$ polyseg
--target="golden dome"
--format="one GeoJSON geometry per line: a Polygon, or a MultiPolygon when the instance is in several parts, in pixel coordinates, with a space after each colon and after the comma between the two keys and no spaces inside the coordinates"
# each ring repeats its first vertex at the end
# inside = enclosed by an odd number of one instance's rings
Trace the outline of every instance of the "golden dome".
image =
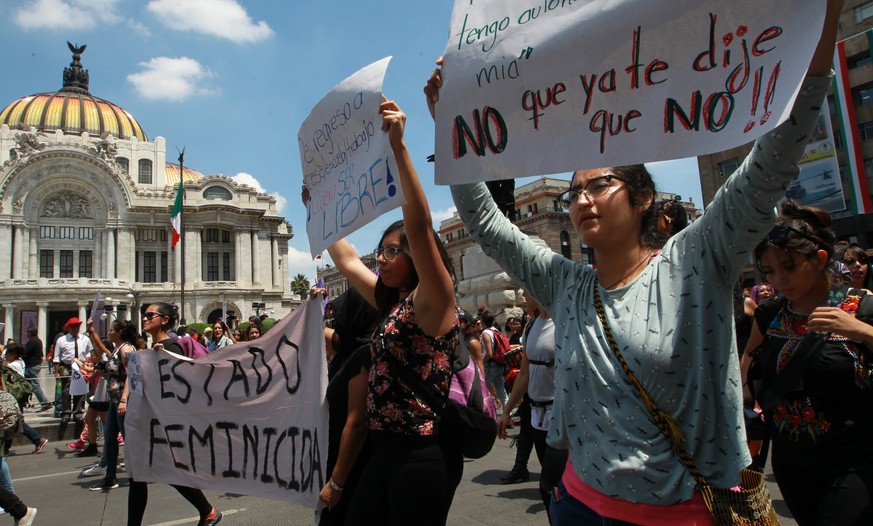
{"type": "Polygon", "coordinates": [[[33,95],[21,98],[13,102],[0,112],[0,125],[6,124],[12,129],[28,130],[32,127],[40,131],[52,131],[60,129],[67,133],[79,135],[84,132],[98,137],[110,134],[121,139],[136,137],[141,141],[148,141],[148,138],[134,117],[122,108],[110,102],[93,96],[88,92],[89,74],[82,66],[80,59],[86,45],[76,46],[68,42],[68,46],[73,53],[73,60],[68,68],[64,68],[64,84],[60,91],[33,95]]]}
{"type": "Polygon", "coordinates": [[[63,91],[38,94],[21,98],[13,102],[0,112],[0,125],[6,124],[12,129],[28,130],[31,126],[39,131],[53,131],[59,129],[67,133],[78,135],[85,132],[93,136],[101,136],[106,133],[121,139],[136,137],[141,141],[148,141],[148,138],[134,117],[122,108],[108,101],[81,92],[63,91]]]}
{"type": "MultiPolygon", "coordinates": [[[[166,184],[169,186],[177,186],[180,179],[180,165],[170,162],[166,162],[166,184]]],[[[204,174],[186,166],[184,169],[183,177],[185,182],[195,182],[205,178],[204,174]]]]}

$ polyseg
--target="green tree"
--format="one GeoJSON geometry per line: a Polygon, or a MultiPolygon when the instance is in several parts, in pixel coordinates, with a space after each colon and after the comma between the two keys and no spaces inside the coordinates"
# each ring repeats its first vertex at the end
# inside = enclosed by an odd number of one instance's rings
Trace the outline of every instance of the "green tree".
{"type": "Polygon", "coordinates": [[[309,293],[310,287],[310,283],[308,279],[305,275],[301,274],[297,274],[291,281],[291,291],[296,294],[300,295],[301,299],[305,299],[309,293]]]}

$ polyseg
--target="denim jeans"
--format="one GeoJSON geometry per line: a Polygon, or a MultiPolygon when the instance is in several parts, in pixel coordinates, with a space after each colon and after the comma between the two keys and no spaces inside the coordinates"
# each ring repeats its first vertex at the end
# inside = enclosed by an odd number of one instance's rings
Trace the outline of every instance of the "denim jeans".
{"type": "Polygon", "coordinates": [[[29,379],[32,386],[34,395],[40,404],[44,404],[48,401],[41,387],[38,378],[41,368],[41,364],[25,368],[25,378],[29,379]]]}
{"type": "Polygon", "coordinates": [[[116,474],[119,449],[117,438],[119,432],[125,437],[124,424],[125,417],[118,414],[118,403],[111,401],[107,414],[106,422],[104,428],[104,460],[106,464],[106,479],[111,480],[115,478],[116,474]]]}
{"type": "Polygon", "coordinates": [[[570,495],[562,482],[553,490],[551,499],[550,510],[551,526],[635,526],[635,524],[602,516],[570,495]]]}

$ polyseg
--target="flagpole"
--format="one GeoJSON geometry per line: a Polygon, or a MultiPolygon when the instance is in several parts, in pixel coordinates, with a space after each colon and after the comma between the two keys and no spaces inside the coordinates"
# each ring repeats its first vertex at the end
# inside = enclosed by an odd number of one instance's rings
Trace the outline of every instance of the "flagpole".
{"type": "Polygon", "coordinates": [[[179,310],[179,321],[184,320],[185,292],[185,245],[184,224],[184,187],[183,183],[184,179],[184,146],[182,150],[179,154],[180,174],[180,181],[179,190],[182,194],[182,206],[179,213],[179,217],[181,250],[181,285],[180,290],[181,294],[179,310]]]}

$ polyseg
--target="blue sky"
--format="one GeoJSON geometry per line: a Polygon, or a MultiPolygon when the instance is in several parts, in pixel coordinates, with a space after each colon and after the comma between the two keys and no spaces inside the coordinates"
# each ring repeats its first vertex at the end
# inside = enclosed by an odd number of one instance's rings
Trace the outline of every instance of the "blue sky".
{"type": "MultiPolygon", "coordinates": [[[[277,197],[281,212],[292,223],[295,233],[289,248],[289,271],[314,276],[305,229],[305,212],[299,202],[301,171],[296,136],[299,126],[322,96],[339,82],[362,67],[392,54],[384,86],[385,95],[397,101],[408,114],[407,143],[428,194],[436,225],[454,210],[448,188],[433,186],[433,166],[424,160],[433,150],[433,123],[425,107],[422,88],[446,42],[452,3],[446,0],[425,1],[373,0],[366,2],[332,2],[205,0],[0,0],[0,43],[4,57],[0,82],[0,108],[25,95],[61,89],[62,70],[72,59],[65,41],[88,45],[81,62],[90,71],[90,93],[127,109],[139,122],[151,140],[160,135],[167,139],[168,160],[174,160],[176,148],[186,147],[186,165],[205,173],[230,175],[277,197]]],[[[702,203],[696,165],[694,161],[657,164],[655,174],[659,189],[702,203]]],[[[374,249],[383,228],[400,217],[397,209],[352,235],[349,240],[362,252],[374,249]]]]}

